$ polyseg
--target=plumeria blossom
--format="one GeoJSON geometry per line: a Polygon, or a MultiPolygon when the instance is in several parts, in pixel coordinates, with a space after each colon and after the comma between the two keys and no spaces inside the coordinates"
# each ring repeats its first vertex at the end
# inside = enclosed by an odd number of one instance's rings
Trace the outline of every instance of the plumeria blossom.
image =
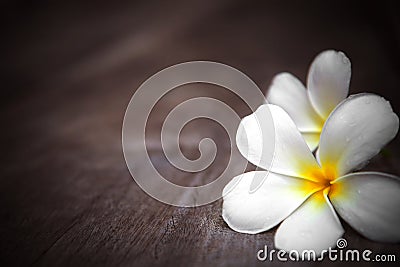
{"type": "Polygon", "coordinates": [[[283,109],[275,105],[267,104],[260,106],[256,112],[242,119],[237,134],[237,145],[241,153],[251,162],[266,170],[245,173],[234,178],[223,190],[223,218],[232,230],[244,233],[255,234],[268,230],[281,223],[275,235],[275,246],[286,251],[294,250],[301,251],[313,249],[317,253],[336,245],[336,240],[343,235],[344,231],[338,215],[363,236],[376,241],[393,242],[400,242],[400,178],[388,174],[377,172],[351,172],[360,168],[397,134],[399,126],[399,119],[385,99],[373,94],[358,94],[348,98],[336,107],[327,120],[322,129],[319,149],[320,163],[318,163],[290,117],[283,109]],[[275,131],[275,142],[274,161],[270,164],[264,164],[263,158],[268,156],[258,142],[263,137],[255,136],[260,132],[254,131],[255,127],[264,128],[265,132],[275,131]],[[260,120],[266,112],[271,112],[275,129],[268,129],[271,125],[260,120]],[[253,179],[268,176],[255,192],[250,190],[253,179]]]}
{"type": "Polygon", "coordinates": [[[267,98],[268,103],[277,105],[283,108],[293,120],[305,139],[307,144],[312,151],[316,149],[318,145],[322,128],[329,115],[338,104],[348,96],[351,73],[351,65],[350,61],[343,52],[329,50],[321,53],[315,58],[310,67],[307,79],[307,88],[294,76],[288,73],[281,73],[275,76],[268,91],[267,98]]]}

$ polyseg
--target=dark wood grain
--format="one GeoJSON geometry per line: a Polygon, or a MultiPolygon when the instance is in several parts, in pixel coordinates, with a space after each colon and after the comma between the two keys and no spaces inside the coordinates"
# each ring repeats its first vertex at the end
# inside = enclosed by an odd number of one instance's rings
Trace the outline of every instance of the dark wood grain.
{"type": "MultiPolygon", "coordinates": [[[[261,265],[278,266],[285,263],[257,261],[256,252],[265,245],[273,246],[274,230],[256,235],[239,234],[231,230],[221,218],[221,201],[197,208],[177,208],[163,204],[146,195],[131,178],[124,161],[121,145],[121,128],[125,109],[133,93],[144,80],[164,67],[190,60],[211,60],[229,64],[245,72],[265,91],[273,76],[280,71],[290,71],[305,81],[308,66],[316,54],[325,49],[332,48],[345,51],[352,61],[353,71],[351,93],[367,91],[384,95],[391,103],[396,112],[400,114],[399,41],[399,18],[393,4],[382,0],[374,5],[343,2],[322,3],[256,2],[222,1],[209,3],[180,1],[113,4],[107,2],[92,4],[17,1],[1,3],[3,32],[1,66],[2,79],[1,134],[2,143],[0,193],[1,237],[1,262],[9,266],[17,265],[184,266],[242,266],[261,265]]],[[[153,160],[160,170],[169,168],[158,142],[161,117],[183,94],[178,93],[160,106],[149,129],[153,160]]],[[[400,175],[399,136],[367,168],[400,175]]],[[[363,238],[345,224],[345,237],[352,248],[368,248],[377,253],[394,253],[400,261],[399,245],[376,243],[363,238]]],[[[195,125],[187,130],[187,139],[193,133],[212,137],[221,147],[219,153],[226,154],[226,140],[215,125],[200,128],[195,125]]],[[[192,178],[203,184],[216,176],[224,162],[223,155],[205,172],[192,178]]],[[[196,157],[198,143],[195,139],[185,147],[187,155],[196,157]]],[[[169,170],[170,178],[177,182],[187,181],[188,177],[177,171],[169,170]]],[[[193,91],[217,95],[235,103],[229,96],[202,87],[193,91]]],[[[249,111],[237,104],[238,113],[243,116],[249,111]]],[[[329,265],[341,264],[324,261],[329,265]]]]}

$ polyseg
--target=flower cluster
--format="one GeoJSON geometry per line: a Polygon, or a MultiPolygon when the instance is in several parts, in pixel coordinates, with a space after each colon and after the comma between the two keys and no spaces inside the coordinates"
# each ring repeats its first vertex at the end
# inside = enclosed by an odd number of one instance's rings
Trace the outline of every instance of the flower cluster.
{"type": "Polygon", "coordinates": [[[306,89],[300,81],[290,74],[282,73],[275,77],[268,92],[267,99],[270,104],[263,104],[252,114],[244,118],[239,125],[236,142],[240,152],[251,162],[264,170],[245,173],[234,178],[224,189],[222,216],[229,227],[238,232],[254,234],[266,231],[281,223],[275,235],[275,246],[286,251],[294,250],[301,251],[311,249],[318,253],[336,244],[336,240],[345,233],[338,215],[363,236],[376,241],[393,242],[400,242],[400,178],[388,174],[377,172],[353,172],[360,169],[373,157],[379,153],[381,148],[394,138],[399,129],[399,119],[385,99],[377,95],[365,93],[347,97],[351,73],[350,61],[343,52],[325,51],[318,55],[310,67],[306,89]],[[264,138],[270,138],[259,134],[274,132],[275,144],[272,164],[267,164],[265,158],[272,157],[259,142],[264,138]],[[250,190],[254,179],[263,182],[254,190],[250,190]],[[267,113],[272,115],[273,123],[268,123],[264,120],[267,113]],[[317,149],[316,158],[312,152],[317,149]],[[259,128],[263,131],[253,130],[259,128]]]}

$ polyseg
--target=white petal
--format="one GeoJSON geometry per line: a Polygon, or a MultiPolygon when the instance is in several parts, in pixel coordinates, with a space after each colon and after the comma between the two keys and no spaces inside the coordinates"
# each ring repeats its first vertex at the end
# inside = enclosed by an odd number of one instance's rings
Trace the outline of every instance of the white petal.
{"type": "Polygon", "coordinates": [[[307,197],[318,189],[314,183],[303,179],[290,177],[263,171],[256,171],[243,174],[236,177],[224,188],[223,195],[223,207],[222,214],[223,218],[230,228],[238,232],[254,234],[265,231],[273,227],[282,221],[305,201],[307,197]],[[249,192],[252,181],[255,175],[268,176],[260,187],[253,193],[249,192]]]}
{"type": "Polygon", "coordinates": [[[319,157],[320,152],[319,151],[319,147],[315,152],[315,156],[318,163],[321,165],[320,156],[319,157]]]}
{"type": "Polygon", "coordinates": [[[309,70],[307,84],[309,96],[312,104],[316,110],[323,118],[327,118],[332,110],[344,99],[347,97],[351,74],[351,65],[350,61],[343,52],[339,52],[330,50],[321,53],[315,58],[309,70]]]}
{"type": "Polygon", "coordinates": [[[319,155],[322,166],[335,166],[336,177],[341,176],[355,169],[362,167],[367,161],[378,153],[382,147],[390,141],[396,135],[399,125],[399,120],[397,116],[393,111],[389,103],[382,97],[372,94],[359,94],[350,97],[341,103],[332,113],[325,124],[320,138],[319,155]]]}
{"type": "Polygon", "coordinates": [[[254,113],[242,119],[239,125],[236,136],[236,144],[241,154],[254,165],[267,169],[270,167],[274,154],[275,145],[274,144],[275,136],[274,123],[268,105],[266,104],[260,106],[254,113]]]}
{"type": "Polygon", "coordinates": [[[294,123],[285,111],[280,107],[273,105],[269,105],[271,114],[273,118],[275,131],[275,143],[274,158],[270,170],[273,172],[291,176],[300,177],[316,181],[319,181],[309,176],[308,170],[319,170],[319,166],[311,152],[294,123]]]}
{"type": "Polygon", "coordinates": [[[300,131],[313,132],[319,133],[322,129],[323,123],[324,122],[311,105],[305,86],[295,77],[288,73],[281,73],[275,76],[269,89],[267,96],[268,103],[280,106],[288,113],[300,131]]]}
{"type": "Polygon", "coordinates": [[[400,242],[400,182],[398,177],[392,176],[387,174],[374,172],[361,172],[347,175],[335,181],[329,194],[329,197],[333,205],[341,217],[356,230],[361,234],[370,239],[383,242],[400,242]]]}
{"type": "Polygon", "coordinates": [[[275,246],[280,249],[287,251],[295,250],[301,253],[306,250],[313,250],[318,256],[322,251],[336,246],[336,241],[343,235],[344,231],[339,220],[326,195],[326,189],[323,194],[322,190],[312,195],[309,199],[308,199],[291,215],[280,225],[275,236],[275,246]]]}
{"type": "Polygon", "coordinates": [[[244,118],[241,122],[239,126],[236,138],[237,146],[242,155],[255,165],[273,172],[290,176],[299,177],[315,181],[320,181],[314,177],[310,176],[310,171],[317,172],[320,168],[314,157],[294,123],[286,112],[278,106],[266,104],[259,107],[256,112],[244,118]],[[273,125],[270,123],[269,118],[266,114],[272,114],[273,121],[273,125]]]}

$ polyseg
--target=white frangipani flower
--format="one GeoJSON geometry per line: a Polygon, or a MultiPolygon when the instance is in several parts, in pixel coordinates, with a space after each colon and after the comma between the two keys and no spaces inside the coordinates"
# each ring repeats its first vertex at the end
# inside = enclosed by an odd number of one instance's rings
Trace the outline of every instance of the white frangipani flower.
{"type": "Polygon", "coordinates": [[[310,67],[307,80],[307,90],[304,86],[296,77],[288,73],[281,73],[275,76],[267,93],[267,99],[268,103],[277,105],[281,107],[287,112],[294,122],[306,141],[309,148],[313,151],[318,146],[320,134],[324,123],[332,111],[340,102],[348,96],[351,73],[351,65],[350,61],[343,52],[329,50],[321,53],[315,58],[310,67]]]}
{"type": "Polygon", "coordinates": [[[222,217],[234,231],[253,234],[269,230],[281,222],[275,236],[275,246],[280,249],[301,251],[313,249],[317,253],[334,246],[344,231],[337,214],[362,235],[375,241],[400,242],[400,179],[394,176],[377,172],[362,172],[352,173],[380,151],[397,133],[399,125],[399,119],[385,99],[374,94],[359,94],[350,97],[337,106],[326,121],[321,133],[319,152],[320,164],[316,160],[293,121],[283,109],[274,105],[266,104],[259,107],[256,112],[244,118],[239,127],[237,135],[237,145],[242,154],[252,163],[261,163],[261,167],[268,171],[256,171],[245,173],[236,177],[224,188],[222,217]],[[262,157],[271,157],[264,153],[258,141],[264,137],[256,136],[260,131],[253,130],[259,126],[267,133],[275,130],[275,149],[274,160],[271,165],[262,165],[262,157]],[[268,109],[272,114],[275,129],[267,129],[271,125],[260,120],[268,109]],[[250,190],[253,179],[268,176],[255,192],[250,190]]]}

